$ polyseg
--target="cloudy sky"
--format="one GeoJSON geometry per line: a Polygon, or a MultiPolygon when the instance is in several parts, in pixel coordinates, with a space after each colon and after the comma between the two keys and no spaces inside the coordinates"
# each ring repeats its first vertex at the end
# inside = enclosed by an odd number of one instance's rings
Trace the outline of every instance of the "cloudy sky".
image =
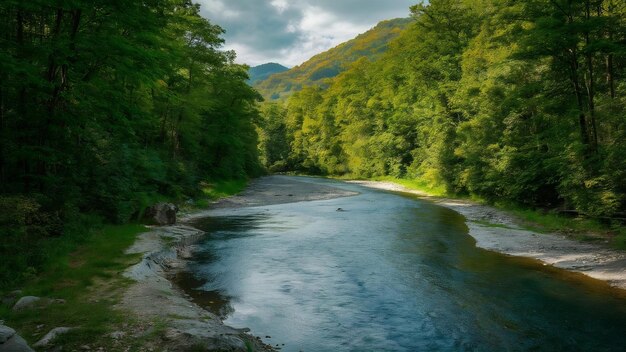
{"type": "Polygon", "coordinates": [[[372,27],[381,20],[409,16],[409,7],[420,0],[196,0],[202,5],[201,14],[213,22],[225,29],[226,49],[235,50],[238,56],[238,62],[253,66],[268,62],[277,62],[290,67],[300,64],[312,56],[354,37],[372,27]]]}

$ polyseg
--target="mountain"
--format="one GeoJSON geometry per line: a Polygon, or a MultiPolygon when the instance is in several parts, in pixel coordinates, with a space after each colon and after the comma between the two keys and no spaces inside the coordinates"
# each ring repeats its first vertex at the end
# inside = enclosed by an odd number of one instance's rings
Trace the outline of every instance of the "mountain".
{"type": "Polygon", "coordinates": [[[367,57],[371,60],[374,60],[386,51],[388,43],[399,35],[413,20],[408,17],[379,22],[375,27],[351,40],[341,44],[323,53],[316,55],[304,63],[285,72],[274,74],[264,80],[258,81],[252,85],[268,100],[281,100],[285,99],[294,92],[300,90],[304,87],[314,85],[325,86],[328,78],[334,77],[348,68],[351,63],[362,57],[367,57]]]}
{"type": "Polygon", "coordinates": [[[284,72],[290,69],[286,67],[277,63],[267,63],[258,66],[252,67],[248,70],[249,78],[248,82],[252,85],[260,81],[267,79],[271,75],[277,73],[284,72]]]}

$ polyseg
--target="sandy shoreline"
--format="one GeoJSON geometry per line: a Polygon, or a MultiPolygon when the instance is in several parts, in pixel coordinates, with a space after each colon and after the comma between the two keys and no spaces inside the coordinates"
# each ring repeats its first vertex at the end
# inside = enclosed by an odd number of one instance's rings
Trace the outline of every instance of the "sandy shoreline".
{"type": "Polygon", "coordinates": [[[465,216],[470,235],[475,239],[478,247],[509,255],[531,258],[539,260],[548,265],[567,270],[581,273],[595,279],[602,280],[614,287],[626,290],[626,253],[608,248],[599,244],[579,242],[557,234],[542,234],[521,228],[514,217],[495,208],[464,200],[433,197],[423,192],[412,190],[391,182],[365,181],[349,181],[370,188],[415,194],[444,207],[451,209],[465,216]]]}
{"type": "Polygon", "coordinates": [[[306,182],[304,180],[298,181],[294,177],[277,175],[275,176],[267,176],[252,180],[246,189],[239,194],[226,198],[224,198],[212,204],[209,209],[184,216],[181,222],[185,223],[189,223],[198,218],[205,217],[212,209],[223,208],[235,208],[261,206],[291,203],[305,201],[325,200],[330,199],[357,195],[358,193],[345,190],[329,186],[306,182]]]}

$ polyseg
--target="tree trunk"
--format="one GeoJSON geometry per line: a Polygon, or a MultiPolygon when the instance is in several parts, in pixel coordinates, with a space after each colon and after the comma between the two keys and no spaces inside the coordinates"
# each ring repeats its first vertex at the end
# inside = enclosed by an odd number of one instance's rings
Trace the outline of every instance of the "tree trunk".
{"type": "Polygon", "coordinates": [[[166,108],[162,114],[162,118],[160,131],[160,135],[159,139],[162,144],[165,145],[166,139],[166,128],[168,117],[168,112],[169,108],[166,108]]]}
{"type": "MultiPolygon", "coordinates": [[[[49,56],[48,61],[48,67],[46,77],[48,81],[52,83],[56,79],[57,70],[56,61],[54,57],[55,54],[53,49],[53,52],[49,56]]],[[[52,41],[56,41],[60,33],[63,16],[63,10],[59,8],[56,12],[55,23],[52,32],[52,41]]]]}
{"type": "Polygon", "coordinates": [[[609,88],[609,93],[610,97],[614,99],[616,96],[615,86],[614,79],[614,71],[613,54],[608,54],[606,58],[606,76],[607,84],[609,88]]]}
{"type": "Polygon", "coordinates": [[[0,185],[4,185],[6,181],[5,176],[5,172],[4,151],[6,139],[4,138],[5,132],[5,122],[4,113],[5,109],[4,104],[4,91],[2,86],[0,83],[0,185]]]}
{"type": "MultiPolygon", "coordinates": [[[[20,58],[23,52],[24,40],[24,22],[22,9],[18,7],[16,18],[16,32],[17,52],[17,56],[20,58]]],[[[23,84],[20,88],[18,95],[18,106],[17,110],[18,112],[19,118],[25,118],[26,108],[26,88],[23,84]]]]}
{"type": "MultiPolygon", "coordinates": [[[[606,79],[609,90],[609,94],[612,99],[616,97],[614,77],[614,54],[611,52],[609,52],[606,57],[606,79]]],[[[613,28],[611,27],[612,21],[609,22],[607,37],[610,43],[613,43],[614,36],[613,32],[613,28]]],[[[610,19],[613,15],[614,6],[612,1],[609,1],[607,12],[610,19]]]]}
{"type": "MultiPolygon", "coordinates": [[[[17,95],[17,124],[18,130],[24,129],[28,129],[27,122],[27,106],[26,102],[27,98],[27,92],[26,87],[23,83],[18,85],[19,87],[17,95]]],[[[24,14],[22,9],[18,6],[16,17],[16,42],[17,46],[16,50],[16,54],[19,59],[23,59],[24,49],[24,14]]],[[[21,175],[23,182],[24,192],[29,194],[30,190],[30,175],[29,177],[30,164],[27,156],[22,155],[17,162],[17,163],[21,169],[21,175]]],[[[19,134],[17,139],[18,145],[24,146],[28,144],[28,141],[23,134],[19,134]]]]}
{"type": "MultiPolygon", "coordinates": [[[[60,91],[60,86],[55,83],[57,76],[59,70],[57,65],[55,56],[57,51],[53,49],[49,56],[48,61],[48,67],[46,77],[49,83],[54,87],[51,95],[48,102],[48,115],[50,120],[55,111],[58,98],[60,91]]],[[[63,9],[59,8],[56,11],[55,24],[53,28],[52,35],[53,47],[60,33],[64,13],[63,9]]]]}
{"type": "Polygon", "coordinates": [[[577,51],[575,48],[571,50],[570,65],[570,80],[571,80],[576,98],[579,111],[579,125],[581,136],[582,143],[585,145],[589,145],[589,139],[586,116],[584,110],[584,104],[582,91],[579,80],[578,75],[578,60],[577,51]]]}
{"type": "MultiPolygon", "coordinates": [[[[595,113],[595,87],[594,78],[593,55],[589,48],[591,44],[590,31],[586,30],[584,35],[586,48],[588,49],[585,54],[587,67],[587,78],[585,82],[587,90],[587,102],[590,120],[591,138],[591,146],[593,151],[597,153],[598,142],[595,113]]],[[[586,0],[586,18],[588,24],[591,19],[591,7],[590,0],[586,0]]]]}

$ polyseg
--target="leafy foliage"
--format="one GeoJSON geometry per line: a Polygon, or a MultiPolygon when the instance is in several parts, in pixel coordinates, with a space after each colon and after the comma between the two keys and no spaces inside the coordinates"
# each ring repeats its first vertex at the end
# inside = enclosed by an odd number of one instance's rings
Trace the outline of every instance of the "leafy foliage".
{"type": "MultiPolygon", "coordinates": [[[[260,118],[256,103],[262,97],[247,85],[247,67],[234,64],[234,53],[220,51],[222,29],[199,15],[199,6],[187,0],[109,1],[6,1],[0,2],[0,148],[0,207],[18,213],[8,222],[2,219],[2,258],[13,248],[7,242],[24,241],[35,246],[42,239],[63,234],[62,225],[75,219],[79,213],[91,213],[113,222],[124,223],[138,215],[148,203],[160,197],[179,198],[199,193],[201,180],[247,178],[263,171],[257,155],[257,135],[254,123],[260,118]]],[[[34,261],[27,259],[25,265],[32,265],[34,261]]]]}
{"type": "Polygon", "coordinates": [[[293,94],[279,115],[284,113],[290,150],[283,163],[292,169],[358,177],[390,176],[417,179],[427,187],[444,187],[450,193],[477,195],[492,201],[503,200],[534,207],[562,208],[595,217],[623,216],[626,211],[625,79],[626,71],[626,7],[623,2],[610,0],[560,1],[433,0],[412,7],[413,23],[388,45],[388,50],[374,61],[363,59],[356,61],[346,70],[327,82],[327,89],[309,88],[293,94]]]}

